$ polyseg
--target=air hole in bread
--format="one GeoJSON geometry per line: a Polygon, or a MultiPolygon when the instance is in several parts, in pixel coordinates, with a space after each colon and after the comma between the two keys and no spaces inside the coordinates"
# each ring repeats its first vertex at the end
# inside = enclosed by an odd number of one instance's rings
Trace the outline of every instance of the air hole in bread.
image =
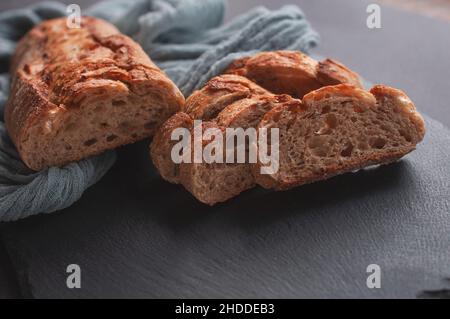
{"type": "Polygon", "coordinates": [[[347,142],[345,148],[342,150],[341,155],[341,156],[345,157],[349,157],[353,154],[352,153],[354,147],[352,143],[351,142],[347,142]]]}
{"type": "Polygon", "coordinates": [[[110,142],[114,140],[119,136],[113,134],[111,135],[109,135],[106,139],[107,142],[110,142]]]}
{"type": "Polygon", "coordinates": [[[93,139],[90,139],[84,142],[84,145],[87,146],[91,146],[97,143],[97,139],[95,138],[91,138],[93,139]]]}
{"type": "Polygon", "coordinates": [[[372,148],[381,149],[385,146],[386,142],[386,140],[380,137],[375,137],[370,139],[370,145],[372,148]]]}
{"type": "Polygon", "coordinates": [[[404,138],[407,142],[411,142],[412,138],[411,135],[404,130],[402,129],[400,129],[399,132],[402,137],[404,137],[404,138]]]}
{"type": "Polygon", "coordinates": [[[25,64],[23,67],[23,71],[27,74],[30,75],[31,73],[31,68],[29,64],[25,64]]]}
{"type": "Polygon", "coordinates": [[[126,105],[126,102],[122,100],[113,100],[112,103],[113,106],[122,106],[126,105]]]}

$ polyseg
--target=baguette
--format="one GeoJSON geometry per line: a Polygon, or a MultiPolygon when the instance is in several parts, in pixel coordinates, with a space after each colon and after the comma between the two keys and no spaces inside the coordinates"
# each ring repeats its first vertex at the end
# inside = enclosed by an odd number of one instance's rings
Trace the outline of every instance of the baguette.
{"type": "Polygon", "coordinates": [[[89,17],[82,17],[80,28],[67,28],[65,17],[46,21],[32,29],[18,44],[11,66],[12,82],[12,89],[5,111],[5,121],[8,132],[25,164],[35,171],[54,166],[61,166],[153,135],[158,127],[173,114],[181,109],[184,103],[184,97],[171,80],[151,61],[138,44],[118,31],[115,27],[104,21],[89,17]]]}

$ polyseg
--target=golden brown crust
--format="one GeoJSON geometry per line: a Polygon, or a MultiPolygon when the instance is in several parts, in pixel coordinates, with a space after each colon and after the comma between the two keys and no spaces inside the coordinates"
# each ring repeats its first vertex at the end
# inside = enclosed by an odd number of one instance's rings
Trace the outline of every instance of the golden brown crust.
{"type": "Polygon", "coordinates": [[[341,63],[335,60],[331,59],[326,59],[318,63],[317,72],[317,78],[321,84],[325,86],[332,85],[345,84],[349,84],[361,88],[363,87],[360,78],[357,74],[353,72],[341,63]]]}
{"type": "Polygon", "coordinates": [[[305,105],[309,105],[314,106],[314,103],[319,102],[325,99],[334,98],[347,98],[356,99],[364,104],[369,105],[375,105],[376,101],[375,97],[369,92],[363,89],[346,84],[339,84],[341,85],[329,86],[323,87],[317,90],[311,92],[305,95],[302,100],[305,105]]]}
{"type": "Polygon", "coordinates": [[[261,95],[259,96],[254,96],[234,102],[226,107],[217,115],[216,120],[217,124],[224,127],[241,128],[245,129],[251,127],[256,127],[262,116],[280,102],[280,99],[290,98],[287,96],[261,95]]]}
{"type": "Polygon", "coordinates": [[[251,57],[247,57],[236,61],[231,64],[225,72],[229,74],[234,74],[246,77],[275,94],[288,94],[295,98],[301,98],[307,93],[317,89],[323,86],[345,83],[351,84],[358,87],[363,87],[357,74],[351,71],[339,62],[329,59],[319,62],[300,52],[296,51],[276,51],[274,52],[263,52],[251,57]]]}
{"type": "MultiPolygon", "coordinates": [[[[100,102],[120,92],[124,95],[133,95],[133,99],[136,103],[151,90],[157,99],[161,99],[161,104],[168,104],[170,109],[166,110],[169,115],[179,110],[184,103],[184,98],[174,84],[152,62],[137,43],[122,34],[112,25],[99,19],[84,16],[81,21],[81,28],[67,28],[65,17],[46,21],[35,27],[19,42],[11,65],[12,83],[12,91],[5,112],[6,126],[11,137],[27,165],[37,169],[42,168],[25,160],[28,155],[23,153],[24,143],[31,127],[37,125],[44,125],[45,121],[52,113],[61,111],[70,112],[75,111],[88,102],[100,102]]],[[[69,160],[76,160],[91,154],[80,154],[80,158],[73,157],[69,160]]],[[[91,152],[92,154],[102,152],[97,149],[91,152]]],[[[155,128],[160,123],[154,123],[155,128]]]]}
{"type": "Polygon", "coordinates": [[[270,94],[269,92],[243,77],[235,75],[222,75],[213,78],[205,84],[203,88],[194,92],[186,101],[185,108],[185,112],[195,119],[210,120],[217,116],[218,113],[228,105],[238,100],[250,97],[253,95],[270,94]]]}

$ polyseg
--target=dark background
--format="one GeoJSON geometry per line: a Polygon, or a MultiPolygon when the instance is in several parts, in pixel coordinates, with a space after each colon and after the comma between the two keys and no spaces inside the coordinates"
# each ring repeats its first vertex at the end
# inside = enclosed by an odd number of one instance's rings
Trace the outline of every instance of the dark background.
{"type": "MultiPolygon", "coordinates": [[[[450,50],[450,24],[443,14],[436,15],[427,9],[419,6],[417,11],[414,7],[396,6],[396,1],[385,1],[391,4],[382,6],[382,28],[378,30],[367,30],[365,23],[367,15],[365,11],[367,4],[375,1],[334,0],[287,0],[282,1],[268,0],[259,0],[241,1],[231,0],[227,14],[228,19],[256,5],[265,5],[274,9],[284,4],[297,4],[303,9],[312,25],[321,34],[321,43],[314,53],[335,58],[357,71],[364,77],[375,83],[382,83],[399,88],[407,92],[420,111],[440,121],[446,125],[450,125],[450,114],[448,110],[450,98],[450,86],[449,82],[450,68],[449,54],[450,50]]],[[[16,297],[20,295],[14,275],[15,271],[12,267],[2,245],[0,247],[0,297],[16,297]]],[[[0,10],[19,7],[36,1],[15,0],[0,2],[0,10]]],[[[95,1],[76,1],[82,8],[95,1]]],[[[445,12],[446,3],[440,2],[445,7],[439,12],[445,12]]],[[[70,4],[74,1],[62,1],[70,4]]]]}

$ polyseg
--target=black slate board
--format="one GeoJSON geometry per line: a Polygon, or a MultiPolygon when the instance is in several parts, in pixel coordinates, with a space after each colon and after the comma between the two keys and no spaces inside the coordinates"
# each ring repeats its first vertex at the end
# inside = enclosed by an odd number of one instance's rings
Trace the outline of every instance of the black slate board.
{"type": "Polygon", "coordinates": [[[389,166],[347,174],[324,182],[309,185],[285,192],[270,192],[259,188],[249,191],[226,203],[211,208],[199,203],[181,187],[163,182],[151,166],[146,141],[121,150],[118,162],[102,181],[87,191],[80,201],[62,213],[36,216],[19,222],[2,225],[2,233],[16,270],[25,296],[44,298],[77,297],[368,297],[418,297],[426,290],[438,290],[450,287],[445,278],[450,277],[450,213],[449,209],[450,181],[450,131],[438,122],[427,118],[427,137],[417,150],[400,162],[389,166]],[[66,266],[73,263],[79,264],[82,271],[82,289],[66,288],[66,266]],[[374,263],[380,265],[382,272],[382,289],[366,288],[366,266],[374,263]]]}
{"type": "MultiPolygon", "coordinates": [[[[134,296],[289,296],[380,297],[403,296],[446,297],[448,293],[450,269],[449,258],[449,130],[429,119],[427,139],[417,151],[400,163],[372,172],[361,172],[284,193],[268,193],[259,189],[251,191],[211,212],[194,201],[183,189],[161,182],[150,167],[143,174],[136,166],[147,166],[146,143],[123,150],[120,163],[98,184],[88,191],[80,202],[65,212],[51,216],[40,216],[14,224],[1,225],[7,239],[5,243],[14,261],[25,296],[45,297],[134,296]],[[65,268],[68,262],[82,264],[83,289],[70,292],[65,285],[65,268]],[[367,263],[377,263],[383,267],[382,290],[368,290],[365,285],[367,263]],[[249,202],[261,199],[258,212],[249,202]],[[155,207],[163,201],[172,201],[164,207],[155,207]],[[127,185],[134,179],[137,185],[127,185]],[[423,295],[422,290],[432,291],[423,295]]],[[[367,5],[374,1],[282,0],[250,0],[246,1],[230,1],[228,19],[256,5],[264,4],[274,8],[290,3],[299,4],[323,39],[317,53],[335,58],[375,82],[385,83],[405,90],[421,111],[450,126],[448,78],[450,69],[448,33],[448,23],[382,6],[382,29],[372,30],[365,27],[367,5]]],[[[0,275],[0,295],[6,282],[0,275]]]]}

